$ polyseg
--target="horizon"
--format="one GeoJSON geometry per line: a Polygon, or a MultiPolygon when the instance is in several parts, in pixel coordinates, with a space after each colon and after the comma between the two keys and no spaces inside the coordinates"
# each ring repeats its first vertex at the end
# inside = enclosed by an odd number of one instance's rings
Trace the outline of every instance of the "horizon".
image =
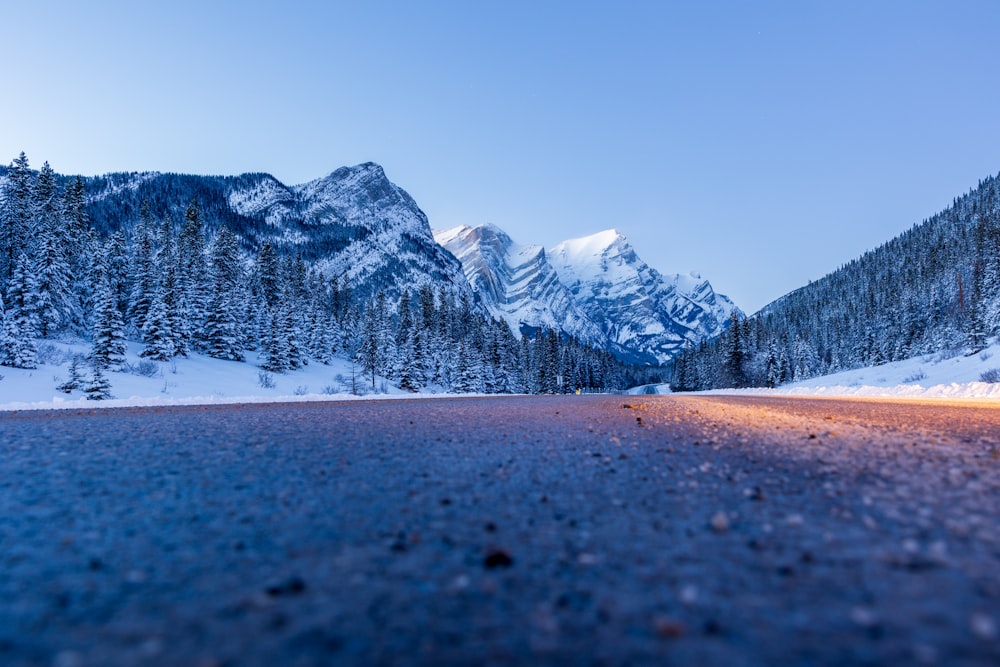
{"type": "Polygon", "coordinates": [[[696,7],[637,2],[611,8],[516,3],[498,9],[443,2],[425,8],[392,2],[369,6],[299,3],[280,9],[261,3],[178,3],[166,8],[111,2],[94,7],[63,3],[4,8],[10,51],[26,55],[0,73],[10,103],[0,110],[0,161],[7,165],[23,149],[35,169],[47,160],[58,173],[86,175],[138,171],[225,175],[265,171],[286,184],[303,184],[343,166],[373,161],[415,199],[435,229],[494,223],[518,242],[547,246],[614,227],[627,237],[644,261],[664,274],[697,272],[749,314],[848,262],[946,208],[980,180],[1000,171],[1000,129],[991,115],[1000,95],[991,85],[991,33],[1000,15],[995,3],[971,0],[943,6],[930,2],[809,6],[774,1],[749,7],[728,2],[696,7]]]}

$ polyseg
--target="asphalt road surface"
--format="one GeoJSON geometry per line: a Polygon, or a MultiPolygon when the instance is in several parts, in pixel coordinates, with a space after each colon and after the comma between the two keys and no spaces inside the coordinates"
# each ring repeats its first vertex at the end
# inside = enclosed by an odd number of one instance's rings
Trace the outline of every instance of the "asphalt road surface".
{"type": "Polygon", "coordinates": [[[461,665],[465,664],[752,665],[999,665],[1000,651],[1000,407],[765,398],[568,396],[10,413],[0,415],[0,665],[461,665]]]}

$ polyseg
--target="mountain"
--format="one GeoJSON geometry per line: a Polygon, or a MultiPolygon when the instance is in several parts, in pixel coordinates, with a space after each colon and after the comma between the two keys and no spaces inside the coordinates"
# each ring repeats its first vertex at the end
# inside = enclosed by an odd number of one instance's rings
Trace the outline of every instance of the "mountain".
{"type": "MultiPolygon", "coordinates": [[[[708,282],[691,276],[662,276],[643,262],[623,237],[612,231],[562,243],[551,249],[517,243],[494,226],[460,227],[433,235],[426,215],[406,191],[391,182],[378,164],[368,163],[338,169],[324,177],[292,187],[263,172],[232,176],[205,176],[152,172],[119,173],[83,178],[87,215],[102,238],[120,230],[133,239],[145,202],[155,222],[171,219],[176,233],[193,199],[198,201],[206,236],[211,239],[222,225],[233,231],[245,256],[255,256],[266,242],[281,255],[297,257],[348,287],[360,305],[382,290],[393,305],[405,290],[415,293],[421,286],[446,287],[452,294],[468,296],[474,312],[506,320],[513,331],[531,336],[538,330],[551,328],[631,362],[655,365],[667,361],[681,349],[720,332],[733,305],[727,298],[716,294],[708,282]]],[[[58,176],[64,187],[72,177],[58,176]]]]}
{"type": "Polygon", "coordinates": [[[496,316],[504,318],[517,331],[549,326],[590,342],[597,342],[620,356],[641,363],[665,363],[687,344],[695,344],[720,332],[735,305],[726,297],[715,293],[708,281],[689,275],[663,276],[643,262],[626,240],[615,229],[561,243],[546,251],[539,246],[517,244],[504,232],[491,224],[474,227],[463,226],[435,233],[435,239],[460,260],[466,276],[480,301],[496,316]]]}
{"type": "Polygon", "coordinates": [[[644,262],[623,235],[612,229],[588,236],[562,242],[547,251],[548,256],[562,282],[591,320],[597,323],[612,344],[628,350],[638,358],[661,363],[666,362],[687,345],[694,345],[721,332],[730,313],[738,308],[726,296],[716,293],[708,282],[693,275],[676,275],[665,277],[644,262]]]}
{"type": "Polygon", "coordinates": [[[371,162],[338,169],[325,177],[297,186],[286,186],[272,176],[259,173],[228,177],[149,173],[114,174],[85,179],[90,217],[103,234],[120,228],[129,229],[138,221],[141,201],[148,201],[154,216],[169,215],[179,221],[191,200],[197,197],[210,233],[222,223],[232,228],[246,251],[254,252],[267,241],[282,253],[296,253],[325,273],[345,281],[359,298],[366,299],[381,289],[393,300],[406,289],[413,291],[423,284],[446,285],[458,293],[470,293],[459,262],[435,242],[426,216],[406,191],[389,181],[381,167],[371,162]]]}
{"type": "Polygon", "coordinates": [[[822,278],[796,290],[766,306],[742,325],[739,337],[727,336],[702,350],[685,355],[675,368],[675,389],[700,389],[719,386],[773,385],[930,354],[976,354],[985,349],[990,337],[1000,334],[1000,175],[981,180],[977,187],[953,201],[951,206],[822,278]]]}
{"type": "Polygon", "coordinates": [[[561,283],[541,246],[517,244],[503,231],[492,225],[481,225],[476,227],[459,226],[449,230],[433,232],[435,240],[460,260],[466,277],[478,299],[493,316],[504,319],[513,330],[525,333],[542,328],[554,328],[586,342],[606,346],[607,341],[601,330],[578,306],[574,297],[561,283]]]}

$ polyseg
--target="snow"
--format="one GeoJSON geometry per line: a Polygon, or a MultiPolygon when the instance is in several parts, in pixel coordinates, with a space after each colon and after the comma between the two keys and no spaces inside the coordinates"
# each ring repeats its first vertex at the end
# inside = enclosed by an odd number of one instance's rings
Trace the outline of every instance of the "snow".
{"type": "Polygon", "coordinates": [[[473,227],[462,225],[450,229],[433,231],[435,241],[460,260],[466,278],[492,316],[504,319],[515,335],[520,336],[522,323],[531,327],[560,329],[587,342],[601,342],[604,338],[599,327],[586,316],[574,301],[571,294],[561,283],[541,246],[516,243],[502,230],[490,223],[473,227]]]}
{"type": "Polygon", "coordinates": [[[445,230],[432,229],[432,235],[437,243],[442,246],[447,246],[449,242],[450,242],[469,232],[472,228],[466,225],[458,225],[458,226],[445,230]]]}
{"type": "MultiPolygon", "coordinates": [[[[252,217],[276,205],[290,200],[294,197],[287,188],[273,178],[265,177],[253,186],[245,189],[232,189],[227,195],[227,201],[232,210],[242,215],[252,217]]],[[[282,221],[282,211],[275,211],[266,218],[269,225],[279,225],[282,221]]]]}
{"type": "Polygon", "coordinates": [[[1000,400],[1000,383],[990,383],[979,381],[984,372],[1000,368],[1000,342],[995,342],[984,351],[968,356],[961,350],[937,353],[871,367],[841,372],[788,384],[775,389],[714,390],[705,393],[723,393],[847,397],[909,398],[922,399],[983,399],[1000,400]]]}
{"type": "MultiPolygon", "coordinates": [[[[79,389],[68,395],[57,391],[55,387],[68,378],[69,362],[73,354],[88,355],[91,345],[82,341],[55,341],[39,340],[40,356],[45,362],[35,369],[18,369],[0,366],[0,410],[87,409],[98,407],[120,407],[346,400],[427,397],[435,395],[430,393],[415,394],[401,390],[376,376],[376,390],[388,393],[372,393],[370,375],[366,379],[360,366],[353,366],[359,388],[368,394],[354,395],[349,392],[353,364],[347,359],[335,359],[329,366],[314,362],[303,368],[285,373],[269,373],[275,387],[260,387],[256,353],[250,353],[246,362],[220,360],[197,354],[167,362],[148,362],[138,357],[142,344],[128,343],[127,364],[136,369],[141,361],[156,366],[152,377],[140,376],[134,372],[110,371],[106,374],[111,383],[114,399],[101,401],[87,400],[79,389]]],[[[81,365],[85,383],[90,374],[89,364],[81,365]]]]}
{"type": "Polygon", "coordinates": [[[599,257],[603,254],[620,239],[624,242],[624,237],[615,229],[608,229],[588,236],[566,240],[556,245],[553,250],[558,249],[559,254],[571,259],[574,263],[578,263],[586,258],[594,258],[599,257]]]}

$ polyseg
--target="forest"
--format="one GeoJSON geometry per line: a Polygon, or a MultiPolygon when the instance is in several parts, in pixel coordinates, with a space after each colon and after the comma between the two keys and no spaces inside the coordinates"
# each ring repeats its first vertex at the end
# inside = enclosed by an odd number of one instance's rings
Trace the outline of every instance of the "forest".
{"type": "Polygon", "coordinates": [[[923,354],[959,349],[968,354],[977,354],[1000,329],[1000,176],[988,178],[967,194],[954,200],[952,206],[828,275],[773,302],[749,318],[733,316],[722,336],[687,349],[674,359],[671,386],[675,391],[736,387],[773,387],[789,382],[850,369],[874,366],[923,354]]]}
{"type": "Polygon", "coordinates": [[[90,341],[91,354],[80,362],[89,366],[88,395],[97,398],[107,395],[106,371],[119,369],[125,362],[125,341],[142,342],[142,356],[159,362],[194,353],[241,362],[256,351],[263,370],[280,373],[311,363],[327,363],[336,356],[355,360],[374,389],[377,377],[385,377],[403,389],[495,393],[558,393],[621,389],[648,379],[650,370],[629,366],[609,353],[548,329],[517,337],[505,322],[488,317],[468,296],[429,279],[391,300],[383,291],[360,299],[344,279],[319,273],[303,255],[289,252],[265,240],[250,248],[233,226],[259,223],[201,208],[196,193],[181,213],[166,204],[170,197],[143,199],[133,214],[88,206],[87,186],[114,187],[113,179],[67,178],[56,174],[47,162],[35,172],[23,153],[0,173],[5,178],[0,198],[0,365],[31,369],[38,365],[38,340],[78,336],[90,341]]]}

